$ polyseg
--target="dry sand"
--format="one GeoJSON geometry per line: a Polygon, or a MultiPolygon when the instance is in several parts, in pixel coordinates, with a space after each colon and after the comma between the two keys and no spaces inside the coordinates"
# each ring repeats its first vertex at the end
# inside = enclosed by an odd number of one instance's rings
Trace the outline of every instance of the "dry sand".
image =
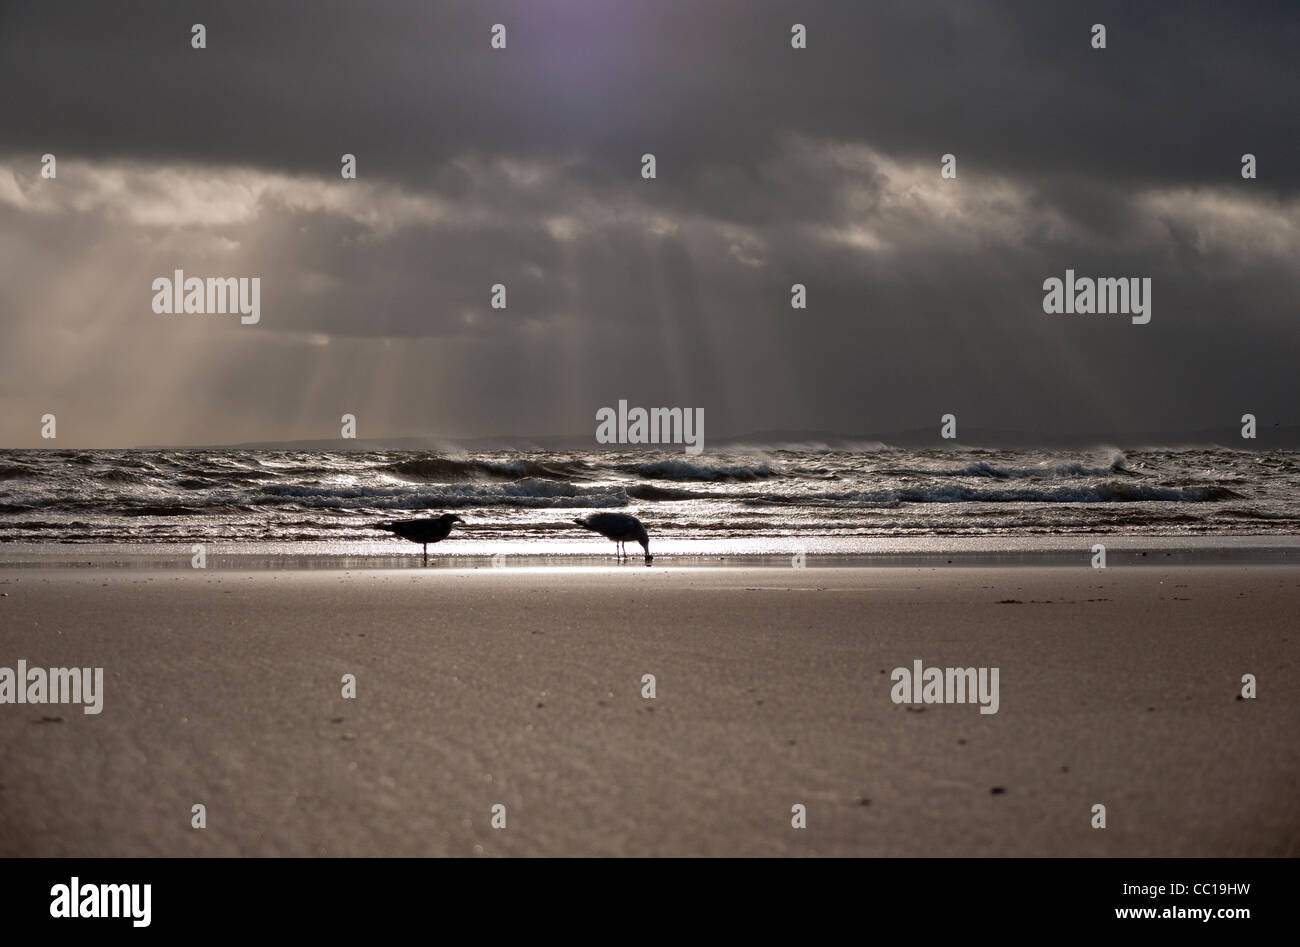
{"type": "Polygon", "coordinates": [[[90,717],[75,706],[0,705],[0,855],[903,855],[1276,856],[1300,854],[1300,693],[1297,656],[1300,570],[1294,567],[683,569],[632,567],[602,570],[174,571],[10,569],[0,576],[0,665],[104,666],[104,712],[90,717]],[[973,704],[909,707],[891,703],[889,671],[919,658],[929,665],[1000,667],[1000,712],[983,716],[973,704]],[[1259,699],[1237,700],[1244,672],[1258,676],[1259,699]],[[191,829],[192,804],[207,806],[207,829],[191,829]],[[1090,828],[1093,804],[1106,804],[1108,828],[1090,828]],[[357,675],[357,699],[341,698],[341,676],[357,675]],[[491,806],[507,806],[507,828],[490,827],[491,806]],[[807,806],[807,829],[791,828],[793,804],[807,806]],[[640,696],[645,673],[657,676],[657,699],[640,696]]]}

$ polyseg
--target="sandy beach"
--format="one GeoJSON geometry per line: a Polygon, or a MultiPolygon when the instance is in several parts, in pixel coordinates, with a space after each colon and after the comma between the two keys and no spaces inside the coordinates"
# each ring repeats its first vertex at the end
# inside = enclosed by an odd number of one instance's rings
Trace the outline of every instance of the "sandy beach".
{"type": "Polygon", "coordinates": [[[1300,614],[1300,568],[1286,566],[692,569],[627,568],[298,571],[7,569],[0,574],[0,666],[104,667],[103,713],[88,716],[76,705],[0,704],[0,856],[134,856],[816,855],[827,856],[1294,856],[1299,854],[1300,706],[1295,615],[1300,614]],[[927,665],[1000,668],[1000,709],[986,716],[973,704],[904,705],[891,701],[890,671],[919,659],[927,665]],[[1245,673],[1258,678],[1258,699],[1238,700],[1245,673]],[[791,828],[792,805],[806,806],[807,829],[791,828]],[[206,806],[207,828],[191,828],[193,804],[206,806]],[[1107,828],[1089,826],[1096,803],[1106,805],[1107,828]],[[343,675],[356,675],[356,699],[341,697],[343,675]],[[506,828],[490,826],[495,804],[506,806],[506,828]],[[642,698],[644,674],[655,675],[656,698],[642,698]]]}

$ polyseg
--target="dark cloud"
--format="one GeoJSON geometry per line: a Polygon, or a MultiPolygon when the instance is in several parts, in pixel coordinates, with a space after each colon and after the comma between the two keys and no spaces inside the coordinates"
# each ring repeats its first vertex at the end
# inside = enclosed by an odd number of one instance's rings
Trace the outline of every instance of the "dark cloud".
{"type": "Polygon", "coordinates": [[[1294,257],[1300,246],[1295,54],[1300,22],[1292,5],[947,3],[557,2],[543,3],[6,3],[0,10],[0,81],[7,90],[0,127],[0,315],[8,343],[0,354],[0,444],[38,444],[33,417],[62,404],[60,434],[90,444],[329,437],[341,412],[357,413],[364,435],[582,432],[600,405],[629,402],[705,406],[710,434],[800,427],[867,434],[935,423],[948,410],[979,427],[1086,431],[1213,427],[1248,410],[1294,423],[1294,257]],[[180,267],[192,275],[261,275],[263,323],[154,316],[149,282],[180,267]],[[1154,320],[1141,328],[1120,317],[1047,317],[1040,284],[1070,267],[1085,275],[1152,277],[1154,320]],[[39,155],[58,155],[58,181],[39,181],[39,155]],[[341,153],[358,155],[359,181],[338,178],[341,153]],[[1240,179],[1241,153],[1258,155],[1260,180],[1240,179]],[[807,24],[809,49],[790,50],[789,26],[807,24]],[[808,286],[809,309],[789,309],[791,283],[808,286]],[[938,179],[943,153],[957,155],[958,180],[938,179]],[[489,49],[489,28],[507,24],[508,50],[489,49]],[[508,310],[487,305],[492,284],[508,285],[508,310]],[[639,178],[642,153],[658,156],[658,180],[639,178]],[[189,26],[207,25],[208,49],[190,49],[189,26]],[[1088,46],[1092,23],[1107,25],[1108,49],[1088,46]]]}
{"type": "Polygon", "coordinates": [[[645,150],[659,151],[674,176],[711,163],[747,166],[778,131],[874,143],[895,154],[933,159],[943,152],[961,153],[971,165],[1040,178],[1068,172],[1117,181],[1216,181],[1233,172],[1242,150],[1262,152],[1269,188],[1294,188],[1300,163],[1300,121],[1292,102],[1300,19],[1292,3],[1091,3],[1084,6],[1013,2],[885,3],[712,0],[696,3],[655,0],[520,2],[235,2],[71,3],[10,1],[0,13],[0,82],[24,92],[6,102],[5,137],[20,150],[61,148],[106,155],[240,162],[303,172],[331,172],[344,141],[365,154],[369,171],[419,182],[441,162],[469,150],[527,155],[584,154],[617,176],[645,150]],[[805,23],[811,44],[802,55],[789,48],[789,25],[805,23]],[[191,51],[188,27],[198,21],[208,27],[209,49],[191,51]],[[488,49],[489,28],[498,21],[508,26],[509,49],[488,49]],[[1092,50],[1089,29],[1096,21],[1108,26],[1108,49],[1092,50]]]}

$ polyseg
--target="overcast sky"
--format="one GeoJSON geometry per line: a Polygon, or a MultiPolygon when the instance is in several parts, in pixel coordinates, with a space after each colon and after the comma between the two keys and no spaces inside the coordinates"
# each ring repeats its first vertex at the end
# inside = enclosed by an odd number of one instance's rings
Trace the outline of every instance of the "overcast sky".
{"type": "Polygon", "coordinates": [[[607,0],[123,3],[4,0],[0,15],[0,447],[219,443],[337,437],[342,413],[356,415],[358,437],[594,434],[596,409],[618,403],[705,408],[706,437],[784,428],[863,434],[932,426],[951,411],[961,426],[1061,432],[1212,428],[1255,412],[1262,427],[1296,423],[1300,236],[1300,12],[1294,3],[776,2],[769,0],[607,0]],[[154,314],[152,281],[179,268],[190,276],[261,277],[261,323],[241,326],[238,316],[154,314]],[[1069,268],[1081,275],[1152,279],[1152,319],[1043,313],[1043,281],[1069,268]],[[43,414],[57,414],[58,442],[40,439],[43,414]],[[794,282],[807,285],[807,310],[789,307],[794,282]],[[1242,180],[1242,154],[1257,155],[1258,179],[1242,180]],[[340,177],[342,154],[356,154],[358,179],[340,177]],[[807,49],[790,48],[793,23],[807,25],[807,49]],[[490,308],[494,283],[507,285],[508,308],[490,308]],[[956,155],[957,179],[940,178],[943,154],[956,155]],[[192,24],[206,25],[207,49],[191,48],[192,24]],[[657,157],[657,179],[641,178],[643,153],[657,157]],[[56,155],[57,178],[41,179],[43,154],[56,155]],[[1093,23],[1106,25],[1106,50],[1091,47],[1093,23]],[[490,48],[495,23],[506,25],[506,50],[490,48]]]}

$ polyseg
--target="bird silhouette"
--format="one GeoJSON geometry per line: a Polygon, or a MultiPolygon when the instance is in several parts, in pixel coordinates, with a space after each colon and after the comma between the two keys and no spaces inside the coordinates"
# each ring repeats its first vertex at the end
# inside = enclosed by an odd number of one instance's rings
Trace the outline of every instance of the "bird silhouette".
{"type": "Polygon", "coordinates": [[[615,542],[620,559],[626,555],[625,544],[628,540],[638,542],[644,548],[646,564],[650,564],[652,557],[648,548],[648,535],[643,525],[638,518],[629,514],[604,512],[592,514],[586,517],[572,520],[575,524],[598,533],[615,542]]]}
{"type": "Polygon", "coordinates": [[[436,543],[446,538],[450,533],[454,523],[465,523],[459,516],[445,513],[435,518],[417,519],[396,521],[380,524],[376,528],[386,531],[413,542],[422,544],[424,551],[424,564],[427,565],[427,546],[431,543],[436,543]]]}

